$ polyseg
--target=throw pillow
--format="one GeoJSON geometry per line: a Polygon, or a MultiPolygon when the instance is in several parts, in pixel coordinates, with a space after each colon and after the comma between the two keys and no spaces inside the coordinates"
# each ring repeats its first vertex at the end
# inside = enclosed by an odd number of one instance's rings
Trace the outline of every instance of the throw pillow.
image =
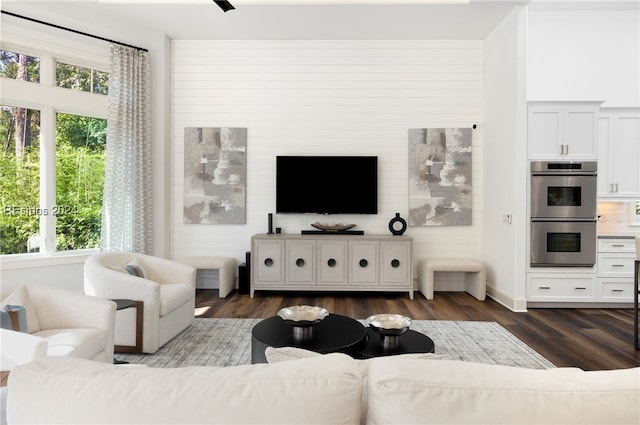
{"type": "Polygon", "coordinates": [[[14,305],[6,305],[0,309],[1,323],[1,327],[5,329],[21,332],[27,332],[28,330],[26,313],[26,309],[22,306],[14,305]]]}
{"type": "Polygon", "coordinates": [[[27,331],[31,334],[40,331],[40,327],[37,318],[34,306],[26,286],[20,286],[10,295],[0,302],[0,307],[4,307],[8,305],[16,305],[23,306],[26,312],[27,326],[27,331]]]}
{"type": "Polygon", "coordinates": [[[146,278],[147,274],[145,270],[138,260],[134,258],[131,262],[124,266],[125,269],[130,275],[142,278],[146,278]]]}

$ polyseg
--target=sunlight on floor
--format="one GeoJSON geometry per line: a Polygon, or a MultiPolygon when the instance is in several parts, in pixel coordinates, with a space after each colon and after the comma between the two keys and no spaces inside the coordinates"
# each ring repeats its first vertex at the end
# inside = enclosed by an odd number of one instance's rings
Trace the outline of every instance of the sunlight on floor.
{"type": "Polygon", "coordinates": [[[209,306],[205,306],[207,307],[199,307],[195,308],[194,312],[194,316],[196,317],[200,317],[206,313],[208,312],[211,307],[209,306]]]}

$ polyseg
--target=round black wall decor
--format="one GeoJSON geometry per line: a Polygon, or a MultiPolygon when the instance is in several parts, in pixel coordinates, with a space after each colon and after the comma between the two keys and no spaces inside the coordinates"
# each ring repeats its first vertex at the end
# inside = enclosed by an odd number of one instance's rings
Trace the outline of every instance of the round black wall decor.
{"type": "Polygon", "coordinates": [[[390,232],[394,235],[401,235],[405,232],[407,228],[407,224],[405,220],[401,218],[399,213],[395,213],[395,217],[390,220],[389,224],[389,228],[390,232]]]}

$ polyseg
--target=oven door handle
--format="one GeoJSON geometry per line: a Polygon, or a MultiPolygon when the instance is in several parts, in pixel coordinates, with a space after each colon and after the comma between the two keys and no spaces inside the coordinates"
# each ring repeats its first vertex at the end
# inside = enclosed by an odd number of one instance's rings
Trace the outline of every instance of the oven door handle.
{"type": "Polygon", "coordinates": [[[577,176],[590,177],[596,177],[598,173],[592,172],[585,172],[565,173],[551,172],[537,171],[533,171],[535,172],[531,172],[531,176],[547,176],[570,177],[577,176]]]}
{"type": "Polygon", "coordinates": [[[544,218],[532,217],[530,222],[583,222],[588,223],[593,222],[597,222],[597,217],[591,218],[544,218]]]}

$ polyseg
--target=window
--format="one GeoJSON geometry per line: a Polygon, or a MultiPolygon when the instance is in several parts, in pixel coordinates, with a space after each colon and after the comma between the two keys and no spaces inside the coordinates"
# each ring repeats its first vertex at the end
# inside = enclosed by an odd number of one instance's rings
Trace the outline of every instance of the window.
{"type": "Polygon", "coordinates": [[[39,58],[27,55],[4,50],[0,50],[0,75],[4,78],[9,78],[23,81],[36,82],[40,82],[40,62],[39,58]]]}
{"type": "MultiPolygon", "coordinates": [[[[99,248],[107,123],[106,119],[107,109],[108,73],[100,70],[106,66],[107,56],[101,64],[83,64],[83,53],[78,51],[77,65],[56,61],[55,46],[35,52],[32,44],[28,54],[20,53],[20,48],[0,49],[0,77],[4,79],[0,111],[0,136],[3,148],[0,157],[0,255],[12,254],[49,256],[59,252],[99,248]],[[25,80],[36,84],[24,85],[25,80]]],[[[69,57],[69,49],[65,49],[65,57],[69,57]]]]}
{"type": "Polygon", "coordinates": [[[99,248],[100,238],[102,201],[102,193],[104,182],[104,156],[106,144],[106,120],[82,116],[58,113],[56,119],[56,202],[53,213],[56,221],[56,251],[63,251],[94,248],[99,248]]]}
{"type": "Polygon", "coordinates": [[[0,114],[0,137],[3,142],[3,148],[0,160],[0,199],[3,211],[0,215],[0,254],[15,254],[39,251],[39,219],[43,212],[40,207],[40,116],[39,111],[25,108],[2,106],[0,114]]]}
{"type": "Polygon", "coordinates": [[[640,226],[640,201],[636,201],[634,202],[630,202],[629,205],[629,224],[632,226],[640,226]]]}
{"type": "Polygon", "coordinates": [[[56,78],[57,86],[70,89],[106,95],[108,92],[108,73],[95,70],[79,66],[58,62],[56,65],[56,78]]]}

